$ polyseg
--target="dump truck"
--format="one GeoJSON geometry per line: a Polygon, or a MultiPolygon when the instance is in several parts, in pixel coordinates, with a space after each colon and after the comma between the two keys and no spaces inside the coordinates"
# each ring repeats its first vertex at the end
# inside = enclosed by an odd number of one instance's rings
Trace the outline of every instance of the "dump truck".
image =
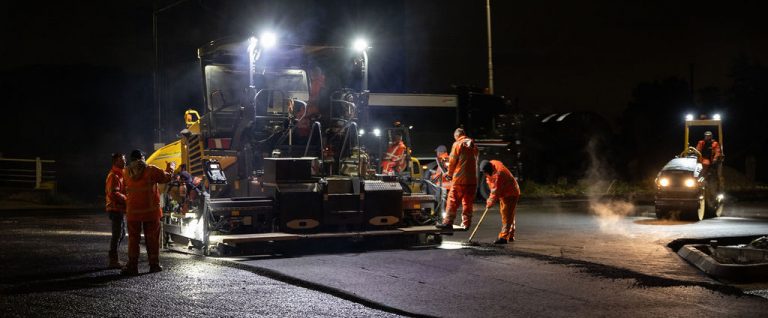
{"type": "Polygon", "coordinates": [[[368,97],[367,80],[367,45],[357,48],[285,44],[277,44],[274,37],[264,36],[240,40],[231,38],[209,42],[197,50],[203,86],[203,114],[190,110],[183,116],[187,126],[179,134],[180,138],[159,149],[148,158],[149,164],[162,165],[172,160],[179,167],[175,179],[162,189],[164,245],[194,249],[206,255],[280,250],[280,246],[310,240],[347,239],[357,241],[374,240],[394,240],[414,244],[437,244],[445,233],[434,227],[435,197],[416,191],[405,191],[398,180],[378,174],[371,167],[370,152],[359,140],[361,132],[357,125],[366,121],[368,97]]]}

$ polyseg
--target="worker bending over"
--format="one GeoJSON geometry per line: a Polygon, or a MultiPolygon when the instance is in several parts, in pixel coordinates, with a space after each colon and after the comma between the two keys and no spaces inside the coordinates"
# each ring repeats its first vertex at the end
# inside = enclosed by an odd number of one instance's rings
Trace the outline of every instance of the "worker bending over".
{"type": "Polygon", "coordinates": [[[498,238],[495,244],[506,244],[507,242],[515,240],[515,216],[516,206],[520,196],[520,190],[517,181],[509,170],[499,160],[483,160],[480,165],[481,170],[485,176],[486,181],[490,189],[490,195],[486,202],[486,208],[490,208],[498,201],[500,205],[500,210],[502,225],[498,238]]]}

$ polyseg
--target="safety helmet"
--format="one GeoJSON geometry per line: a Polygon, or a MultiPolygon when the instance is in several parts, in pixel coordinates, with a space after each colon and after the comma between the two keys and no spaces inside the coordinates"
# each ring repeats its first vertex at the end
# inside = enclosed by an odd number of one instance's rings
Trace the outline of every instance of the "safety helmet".
{"type": "Polygon", "coordinates": [[[704,134],[704,136],[712,136],[712,132],[710,131],[706,131],[704,134]]]}
{"type": "Polygon", "coordinates": [[[135,149],[131,152],[130,157],[131,161],[140,160],[145,156],[144,152],[138,149],[135,149]]]}

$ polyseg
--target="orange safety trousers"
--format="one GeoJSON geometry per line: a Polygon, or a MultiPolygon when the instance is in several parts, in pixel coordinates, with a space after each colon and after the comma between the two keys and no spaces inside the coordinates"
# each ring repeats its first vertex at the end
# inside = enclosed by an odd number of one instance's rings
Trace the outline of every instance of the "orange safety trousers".
{"type": "Polygon", "coordinates": [[[519,197],[517,196],[509,196],[500,198],[500,211],[502,223],[502,227],[500,232],[497,238],[503,238],[509,241],[513,240],[515,235],[515,217],[516,207],[519,197]]]}
{"type": "Polygon", "coordinates": [[[129,237],[128,240],[128,254],[129,260],[127,266],[137,266],[140,252],[139,247],[142,228],[144,233],[149,265],[159,265],[160,236],[161,224],[159,219],[151,221],[128,221],[127,225],[129,237]]]}
{"type": "Polygon", "coordinates": [[[475,197],[476,185],[458,184],[454,183],[449,191],[446,209],[446,216],[442,223],[447,224],[452,224],[456,216],[459,205],[460,202],[462,206],[462,225],[466,228],[470,228],[473,210],[473,204],[475,197]]]}

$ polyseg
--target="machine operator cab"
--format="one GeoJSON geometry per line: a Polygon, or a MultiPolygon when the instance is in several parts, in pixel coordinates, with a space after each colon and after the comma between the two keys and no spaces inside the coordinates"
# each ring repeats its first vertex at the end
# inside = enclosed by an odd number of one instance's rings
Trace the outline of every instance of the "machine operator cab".
{"type": "Polygon", "coordinates": [[[703,116],[695,120],[692,115],[687,115],[685,125],[685,147],[681,154],[667,163],[657,175],[655,182],[656,186],[655,209],[657,218],[679,218],[697,220],[721,216],[724,198],[724,181],[722,173],[722,164],[724,156],[722,149],[722,124],[720,114],[709,117],[703,116]]]}

